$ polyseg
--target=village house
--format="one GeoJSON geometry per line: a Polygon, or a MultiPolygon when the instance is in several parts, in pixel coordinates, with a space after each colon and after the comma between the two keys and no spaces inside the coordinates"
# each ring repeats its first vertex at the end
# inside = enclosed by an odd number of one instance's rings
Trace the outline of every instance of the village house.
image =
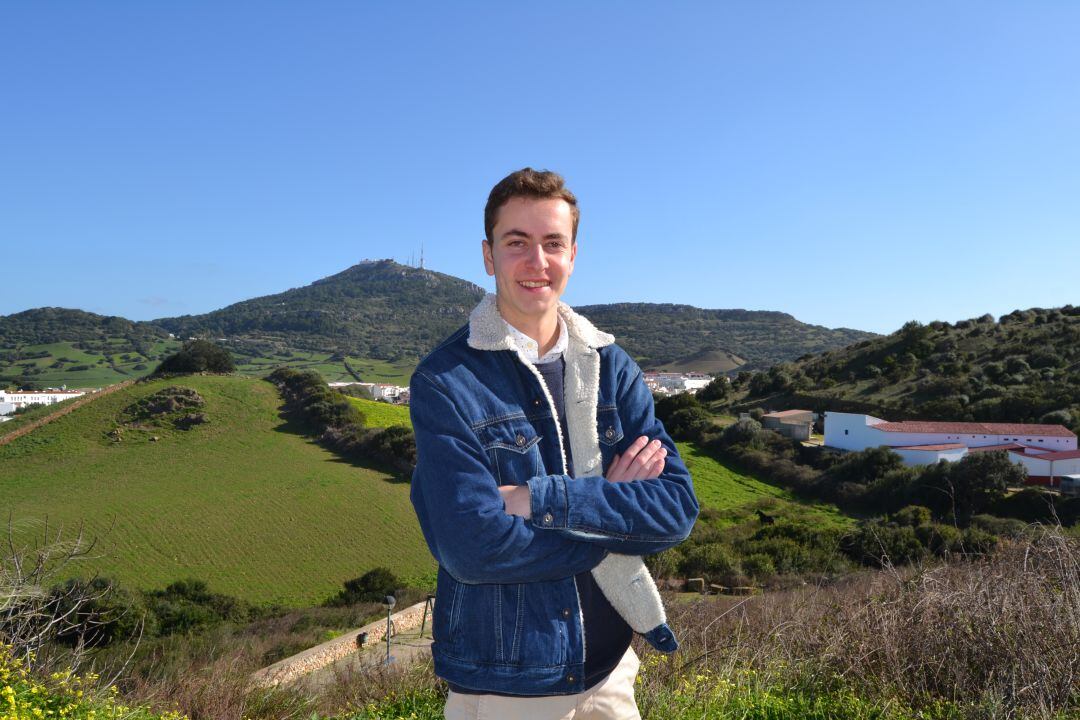
{"type": "Polygon", "coordinates": [[[825,412],[825,447],[856,451],[885,445],[900,455],[907,466],[932,464],[942,460],[957,461],[969,454],[999,450],[1007,452],[1010,459],[1028,469],[1029,483],[1058,487],[1061,477],[1080,474],[1080,452],[1077,448],[1077,436],[1062,425],[1010,423],[942,422],[919,421],[889,422],[869,415],[833,412],[825,412]]]}
{"type": "Polygon", "coordinates": [[[773,430],[787,437],[797,440],[809,440],[817,415],[811,411],[807,410],[793,409],[768,413],[762,416],[761,423],[763,427],[773,430]]]}

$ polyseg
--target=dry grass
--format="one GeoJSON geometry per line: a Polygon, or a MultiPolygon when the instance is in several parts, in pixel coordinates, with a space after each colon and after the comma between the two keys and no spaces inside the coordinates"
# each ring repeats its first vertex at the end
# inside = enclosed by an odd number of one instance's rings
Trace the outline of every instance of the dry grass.
{"type": "Polygon", "coordinates": [[[708,668],[712,677],[737,678],[753,671],[756,684],[813,690],[851,688],[861,697],[895,700],[915,708],[945,702],[961,707],[972,717],[1001,718],[1017,717],[1050,718],[1080,706],[1080,542],[1052,529],[1044,529],[1028,541],[1007,545],[991,557],[922,568],[892,569],[864,573],[833,586],[766,595],[745,600],[703,601],[673,608],[672,621],[685,640],[678,670],[656,676],[641,694],[645,699],[684,674],[708,668]]]}
{"type": "MultiPolygon", "coordinates": [[[[704,598],[688,603],[669,603],[670,619],[684,645],[678,654],[666,660],[635,641],[644,662],[637,697],[645,718],[892,718],[975,719],[1080,717],[1080,539],[1043,528],[985,558],[961,559],[935,566],[864,572],[834,584],[743,598],[704,598]],[[812,715],[801,709],[808,699],[824,708],[812,715]]],[[[165,707],[177,706],[194,720],[297,719],[332,716],[397,717],[393,708],[423,706],[426,717],[437,717],[444,686],[433,676],[430,663],[403,670],[372,664],[366,672],[337,675],[316,690],[299,686],[272,691],[252,690],[246,682],[251,672],[276,658],[290,645],[314,644],[326,620],[299,622],[298,617],[270,620],[230,634],[171,640],[140,659],[122,688],[129,699],[165,707]],[[383,708],[381,715],[360,710],[373,704],[383,708]]]]}

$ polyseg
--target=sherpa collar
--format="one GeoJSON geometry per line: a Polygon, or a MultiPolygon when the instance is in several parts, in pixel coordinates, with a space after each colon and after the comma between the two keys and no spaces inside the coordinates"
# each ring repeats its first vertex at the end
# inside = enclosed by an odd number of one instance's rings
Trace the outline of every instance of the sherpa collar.
{"type": "MultiPolygon", "coordinates": [[[[515,350],[516,346],[507,325],[499,313],[496,304],[496,295],[488,293],[472,311],[469,318],[469,347],[480,350],[515,350]]],[[[597,329],[590,321],[575,312],[565,303],[559,302],[558,311],[566,326],[569,336],[592,348],[604,347],[614,342],[614,336],[597,329]]]]}

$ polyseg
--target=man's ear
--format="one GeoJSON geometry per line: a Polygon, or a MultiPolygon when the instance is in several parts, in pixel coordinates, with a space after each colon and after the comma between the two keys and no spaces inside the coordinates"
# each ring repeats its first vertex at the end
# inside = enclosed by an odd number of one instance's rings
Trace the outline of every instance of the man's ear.
{"type": "Polygon", "coordinates": [[[493,256],[493,248],[491,243],[485,239],[481,241],[485,268],[486,272],[489,276],[493,276],[495,273],[495,268],[493,256]]]}
{"type": "Polygon", "coordinates": [[[572,241],[570,253],[570,259],[568,271],[568,274],[572,274],[576,257],[577,247],[578,247],[576,241],[572,241]]]}

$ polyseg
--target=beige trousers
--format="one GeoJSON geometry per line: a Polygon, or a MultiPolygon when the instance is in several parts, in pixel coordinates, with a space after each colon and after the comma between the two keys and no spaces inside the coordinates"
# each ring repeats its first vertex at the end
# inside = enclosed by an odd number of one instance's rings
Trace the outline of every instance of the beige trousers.
{"type": "Polygon", "coordinates": [[[634,696],[634,683],[640,664],[634,649],[630,647],[617,666],[605,680],[580,694],[529,698],[463,694],[450,691],[444,711],[447,720],[641,720],[634,696]]]}

